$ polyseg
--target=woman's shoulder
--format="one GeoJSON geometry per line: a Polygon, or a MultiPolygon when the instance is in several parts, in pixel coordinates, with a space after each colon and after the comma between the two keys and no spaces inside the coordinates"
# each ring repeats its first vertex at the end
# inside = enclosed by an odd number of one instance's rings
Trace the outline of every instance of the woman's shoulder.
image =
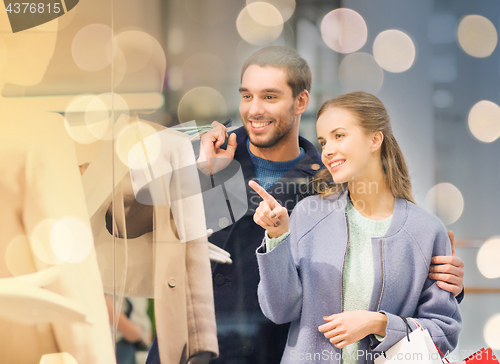
{"type": "Polygon", "coordinates": [[[301,213],[306,213],[309,215],[319,216],[323,216],[328,214],[334,211],[345,210],[346,205],[347,201],[342,194],[336,194],[328,196],[316,195],[309,196],[305,198],[298,202],[293,211],[301,211],[301,213]]]}
{"type": "Polygon", "coordinates": [[[310,228],[326,218],[330,215],[341,211],[343,217],[346,205],[346,199],[341,195],[334,195],[325,197],[320,195],[309,196],[299,201],[293,210],[291,215],[291,219],[294,220],[294,224],[310,228]]]}
{"type": "Polygon", "coordinates": [[[407,216],[407,220],[405,224],[405,230],[413,235],[432,235],[434,236],[443,234],[446,235],[447,231],[445,226],[441,220],[436,216],[422,207],[418,206],[411,202],[406,201],[408,214],[407,216]]]}

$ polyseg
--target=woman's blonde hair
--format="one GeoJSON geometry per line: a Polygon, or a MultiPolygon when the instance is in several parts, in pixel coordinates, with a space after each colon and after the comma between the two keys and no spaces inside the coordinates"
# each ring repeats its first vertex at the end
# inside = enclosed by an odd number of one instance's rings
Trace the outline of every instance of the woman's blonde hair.
{"type": "MultiPolygon", "coordinates": [[[[412,194],[412,189],[408,169],[401,150],[393,134],[389,116],[385,107],[381,101],[375,96],[365,92],[354,92],[345,94],[326,102],[322,105],[317,114],[317,119],[327,110],[334,107],[343,109],[352,113],[357,119],[361,128],[367,133],[382,132],[383,136],[383,140],[381,148],[381,162],[387,185],[395,198],[403,198],[409,201],[414,202],[412,194]]],[[[316,192],[324,196],[328,196],[343,191],[348,188],[348,183],[338,184],[334,182],[330,173],[327,169],[320,170],[314,179],[313,185],[316,192]]]]}

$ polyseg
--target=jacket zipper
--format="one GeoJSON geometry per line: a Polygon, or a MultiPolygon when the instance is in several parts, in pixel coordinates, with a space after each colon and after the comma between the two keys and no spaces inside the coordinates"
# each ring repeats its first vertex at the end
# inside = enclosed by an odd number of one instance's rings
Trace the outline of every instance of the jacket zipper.
{"type": "Polygon", "coordinates": [[[381,274],[381,280],[378,298],[377,301],[376,309],[378,312],[380,301],[383,284],[384,277],[383,258],[383,251],[382,247],[383,239],[380,239],[380,256],[381,274]]]}
{"type": "MultiPolygon", "coordinates": [[[[380,239],[380,254],[381,274],[381,281],[378,298],[377,299],[376,309],[374,310],[378,311],[380,303],[381,294],[382,290],[384,277],[383,260],[383,252],[382,245],[383,239],[380,239]]],[[[367,343],[366,353],[368,351],[369,347],[369,340],[367,343]]],[[[365,355],[365,359],[364,363],[366,364],[367,362],[367,358],[365,355]]]]}
{"type": "MultiPolygon", "coordinates": [[[[342,296],[341,294],[342,300],[342,312],[344,312],[344,274],[346,261],[348,249],[349,247],[350,233],[348,215],[346,211],[345,214],[345,215],[347,227],[347,242],[346,249],[344,257],[343,265],[342,270],[342,296]]],[[[341,348],[341,356],[342,354],[343,348],[342,350],[341,348]]]]}
{"type": "Polygon", "coordinates": [[[348,215],[346,211],[345,215],[347,227],[347,242],[343,265],[342,270],[342,313],[344,310],[344,274],[346,261],[348,249],[349,247],[350,233],[348,215]]]}

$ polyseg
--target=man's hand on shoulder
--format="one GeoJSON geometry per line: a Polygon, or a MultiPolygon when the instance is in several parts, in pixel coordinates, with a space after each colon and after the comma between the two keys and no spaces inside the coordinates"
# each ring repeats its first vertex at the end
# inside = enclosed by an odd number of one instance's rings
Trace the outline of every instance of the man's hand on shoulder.
{"type": "Polygon", "coordinates": [[[436,256],[431,259],[431,264],[429,276],[432,279],[437,280],[437,285],[442,289],[451,293],[456,297],[462,292],[463,288],[464,266],[464,261],[455,255],[454,234],[452,231],[448,231],[448,236],[449,236],[452,248],[452,256],[436,256]]]}
{"type": "Polygon", "coordinates": [[[213,128],[201,136],[200,154],[197,161],[198,169],[206,175],[212,175],[226,168],[230,163],[233,160],[237,145],[236,136],[235,134],[228,135],[226,127],[215,120],[212,124],[213,128]],[[225,143],[226,138],[228,138],[227,148],[222,150],[221,146],[225,143]]]}

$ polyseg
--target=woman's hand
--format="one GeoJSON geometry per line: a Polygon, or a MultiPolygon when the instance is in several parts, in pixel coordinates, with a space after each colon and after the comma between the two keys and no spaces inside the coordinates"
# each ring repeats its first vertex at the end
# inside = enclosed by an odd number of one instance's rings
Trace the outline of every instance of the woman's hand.
{"type": "Polygon", "coordinates": [[[270,238],[278,238],[289,230],[289,220],[287,208],[281,206],[269,193],[255,181],[249,181],[249,186],[257,192],[263,199],[259,206],[254,213],[254,218],[255,223],[266,229],[270,238]]]}
{"type": "Polygon", "coordinates": [[[348,345],[356,342],[371,334],[377,334],[381,336],[385,336],[385,331],[387,323],[387,318],[383,313],[359,310],[357,311],[350,311],[323,317],[326,323],[318,327],[319,331],[323,333],[327,339],[339,349],[343,348],[348,345]]]}

